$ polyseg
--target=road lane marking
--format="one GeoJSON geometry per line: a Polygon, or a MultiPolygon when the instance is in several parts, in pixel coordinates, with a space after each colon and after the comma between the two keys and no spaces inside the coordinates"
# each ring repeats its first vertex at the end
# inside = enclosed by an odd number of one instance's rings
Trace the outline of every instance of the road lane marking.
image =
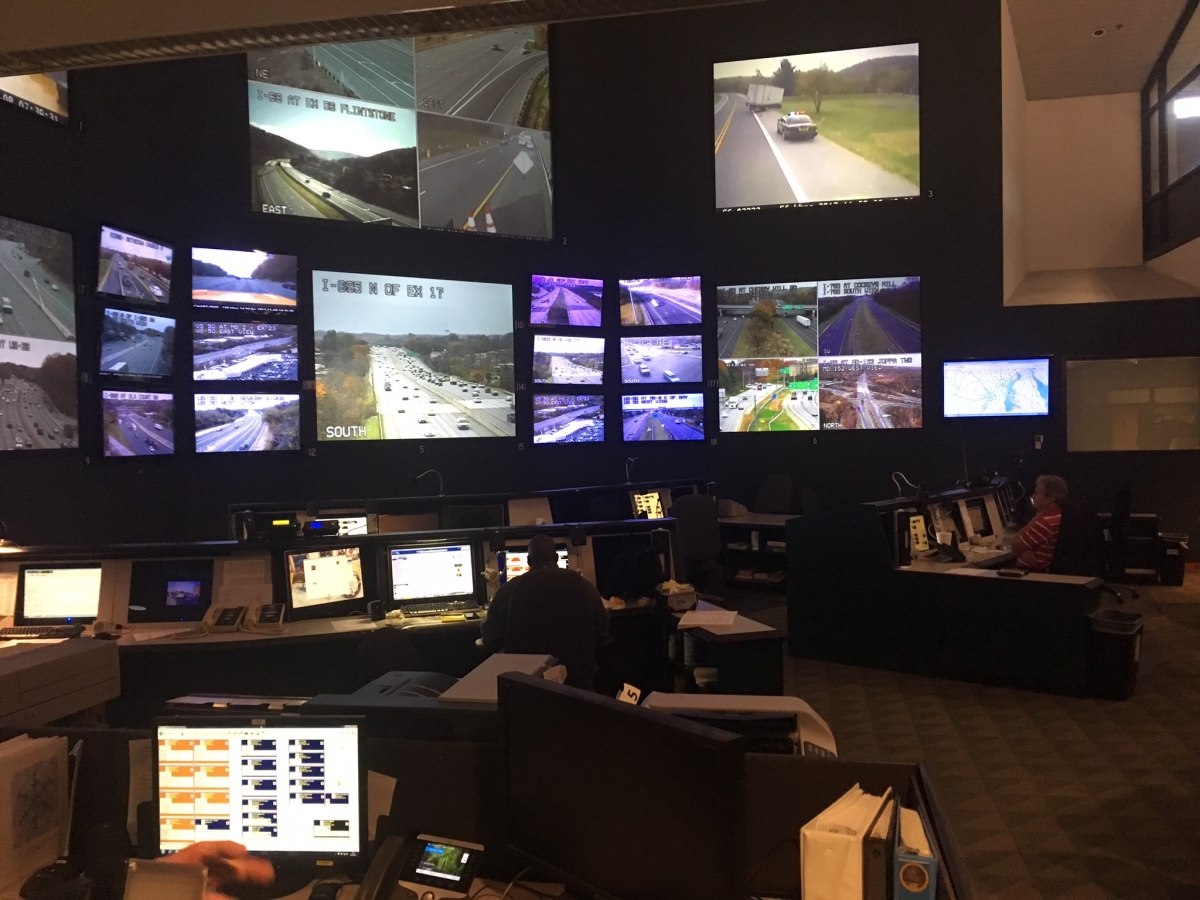
{"type": "Polygon", "coordinates": [[[733,117],[736,111],[736,104],[731,110],[715,142],[714,155],[719,151],[725,139],[727,133],[731,125],[733,117]]]}
{"type": "Polygon", "coordinates": [[[808,197],[799,184],[791,170],[783,158],[781,152],[757,114],[752,114],[775,158],[798,203],[809,203],[808,197]]]}
{"type": "MultiPolygon", "coordinates": [[[[489,202],[507,176],[514,169],[514,164],[510,163],[500,178],[471,214],[471,218],[477,217],[483,209],[489,202]]],[[[465,230],[467,225],[464,225],[461,230],[465,230]]]]}

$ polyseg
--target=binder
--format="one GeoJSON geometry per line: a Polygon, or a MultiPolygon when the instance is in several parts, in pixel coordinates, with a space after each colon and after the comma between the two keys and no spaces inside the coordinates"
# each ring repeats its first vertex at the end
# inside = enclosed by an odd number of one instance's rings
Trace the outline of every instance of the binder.
{"type": "Polygon", "coordinates": [[[926,825],[919,811],[900,807],[896,834],[894,869],[894,900],[935,900],[938,864],[933,854],[926,825]]]}
{"type": "Polygon", "coordinates": [[[800,879],[802,900],[864,900],[864,839],[880,817],[890,791],[883,797],[865,794],[857,784],[800,829],[800,879]]]}
{"type": "Polygon", "coordinates": [[[897,804],[890,798],[891,788],[884,796],[885,802],[871,829],[864,837],[862,853],[863,861],[863,900],[893,900],[893,862],[894,856],[897,804]]]}

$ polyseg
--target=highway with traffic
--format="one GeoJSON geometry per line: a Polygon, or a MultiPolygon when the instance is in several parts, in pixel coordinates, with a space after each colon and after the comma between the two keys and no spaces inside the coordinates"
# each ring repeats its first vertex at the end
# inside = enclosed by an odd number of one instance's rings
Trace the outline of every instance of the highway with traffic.
{"type": "Polygon", "coordinates": [[[663,347],[640,342],[636,344],[627,339],[621,342],[621,370],[623,383],[697,383],[703,381],[700,339],[695,337],[693,347],[663,347]]]}
{"type": "MultiPolygon", "coordinates": [[[[260,339],[249,337],[246,342],[207,352],[194,352],[193,357],[194,380],[296,380],[298,369],[296,335],[290,335],[260,339]],[[254,369],[271,366],[271,372],[254,377],[254,369]]],[[[202,338],[194,341],[194,348],[200,351],[204,342],[202,338]]]]}
{"type": "Polygon", "coordinates": [[[531,29],[518,28],[481,33],[468,38],[423,46],[416,52],[416,76],[419,87],[418,110],[511,125],[516,124],[531,86],[538,76],[548,68],[548,53],[544,50],[526,48],[531,29]]]}
{"type": "Polygon", "coordinates": [[[203,430],[196,433],[196,453],[214,452],[231,452],[264,450],[269,448],[271,434],[262,413],[256,410],[249,410],[237,419],[224,425],[203,430]]]}
{"type": "Polygon", "coordinates": [[[551,286],[540,291],[536,289],[531,301],[531,324],[562,325],[599,327],[601,323],[601,302],[599,296],[586,295],[580,292],[561,286],[551,286]]]}
{"type": "Polygon", "coordinates": [[[163,358],[163,333],[153,334],[138,333],[118,341],[102,341],[100,369],[101,373],[112,373],[150,375],[171,375],[171,366],[169,361],[163,358]]]}
{"type": "Polygon", "coordinates": [[[821,393],[842,397],[853,406],[857,414],[857,429],[890,429],[903,426],[896,423],[892,409],[920,410],[922,403],[921,396],[872,387],[870,373],[863,370],[852,385],[839,383],[833,380],[821,379],[821,393]]]}
{"type": "Polygon", "coordinates": [[[12,312],[0,312],[0,334],[38,338],[57,341],[74,340],[75,330],[75,299],[73,286],[61,282],[43,268],[39,261],[29,256],[23,244],[7,240],[0,240],[0,298],[12,308],[12,312]]]}
{"type": "Polygon", "coordinates": [[[591,367],[576,364],[566,357],[558,356],[550,356],[547,366],[540,358],[546,354],[535,354],[535,373],[539,367],[540,363],[549,369],[549,378],[545,379],[534,378],[534,382],[557,384],[584,384],[599,385],[603,382],[602,355],[599,360],[599,367],[591,367]]]}
{"type": "Polygon", "coordinates": [[[169,303],[170,284],[158,278],[121,253],[111,252],[110,265],[106,275],[100,281],[99,292],[135,300],[156,303],[169,303]]]}
{"type": "Polygon", "coordinates": [[[921,335],[920,326],[902,317],[883,306],[870,296],[860,296],[827,321],[822,318],[820,330],[820,356],[855,356],[897,353],[919,353],[921,348],[921,335]]]}
{"type": "Polygon", "coordinates": [[[749,391],[727,398],[720,411],[720,431],[729,432],[819,430],[819,409],[817,391],[794,390],[775,384],[754,385],[749,391]]]}
{"type": "Polygon", "coordinates": [[[535,404],[534,443],[562,443],[603,441],[603,405],[602,398],[594,398],[600,401],[583,406],[579,406],[549,418],[539,419],[537,406],[535,404]]]}
{"type": "MultiPolygon", "coordinates": [[[[420,358],[407,356],[404,350],[393,347],[373,346],[371,350],[369,377],[375,396],[380,425],[380,434],[383,439],[428,439],[470,437],[512,437],[516,434],[513,396],[509,392],[470,383],[429,369],[420,358]]],[[[359,423],[322,423],[330,425],[359,423]]]]}
{"type": "Polygon", "coordinates": [[[276,158],[265,162],[257,173],[258,185],[261,199],[267,204],[286,208],[291,215],[356,221],[366,223],[389,223],[397,226],[418,227],[417,217],[407,216],[356,198],[297,170],[288,159],[276,158]]]}
{"type": "Polygon", "coordinates": [[[156,423],[153,419],[134,412],[130,409],[118,406],[116,410],[117,418],[117,434],[110,433],[106,422],[106,455],[112,456],[147,455],[160,455],[173,453],[173,434],[171,430],[156,423]]]}
{"type": "Polygon", "coordinates": [[[361,100],[413,110],[415,104],[414,55],[412,41],[405,39],[335,44],[321,44],[310,48],[313,60],[361,100]]]}
{"type": "Polygon", "coordinates": [[[718,208],[761,206],[873,198],[918,196],[918,187],[822,135],[806,141],[787,141],[775,131],[781,110],[769,109],[755,114],[748,106],[745,94],[719,94],[714,101],[714,145],[716,172],[716,204],[718,208]]]}
{"type": "Polygon", "coordinates": [[[29,382],[15,378],[0,380],[0,450],[73,448],[77,446],[77,421],[58,412],[41,388],[29,382]],[[72,434],[71,438],[64,432],[69,429],[72,434]]]}
{"type": "Polygon", "coordinates": [[[682,440],[704,440],[703,427],[698,428],[691,422],[702,421],[702,410],[698,420],[696,410],[678,410],[662,408],[636,411],[625,411],[623,415],[623,428],[624,440],[628,442],[682,440]]]}
{"type": "MultiPolygon", "coordinates": [[[[748,314],[726,313],[718,319],[718,359],[747,358],[737,353],[737,347],[748,321],[748,314]]],[[[786,329],[800,339],[809,350],[807,354],[802,352],[802,348],[794,346],[791,356],[817,355],[818,337],[815,312],[805,317],[809,319],[810,325],[806,326],[796,319],[794,314],[781,314],[776,321],[782,321],[786,329]]]]}
{"type": "Polygon", "coordinates": [[[666,325],[699,324],[702,320],[700,291],[689,288],[671,288],[647,283],[639,286],[621,286],[621,324],[626,325],[666,325]]]}

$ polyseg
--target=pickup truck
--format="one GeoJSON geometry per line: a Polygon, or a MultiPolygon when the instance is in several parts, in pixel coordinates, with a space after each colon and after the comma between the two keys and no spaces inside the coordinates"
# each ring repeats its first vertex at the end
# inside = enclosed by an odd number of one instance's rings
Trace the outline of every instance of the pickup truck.
{"type": "Polygon", "coordinates": [[[786,140],[790,140],[794,137],[803,140],[812,140],[818,135],[818,129],[809,116],[800,112],[793,112],[779,118],[777,124],[777,132],[786,140]]]}

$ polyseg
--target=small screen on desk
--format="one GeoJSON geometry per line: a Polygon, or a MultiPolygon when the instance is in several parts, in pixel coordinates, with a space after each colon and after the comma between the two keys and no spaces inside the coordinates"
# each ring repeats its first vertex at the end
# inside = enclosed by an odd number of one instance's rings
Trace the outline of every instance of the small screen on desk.
{"type": "Polygon", "coordinates": [[[474,593],[474,565],[471,544],[455,544],[418,547],[395,547],[390,550],[390,562],[393,598],[397,602],[470,595],[474,593]]]}
{"type": "MultiPolygon", "coordinates": [[[[524,574],[529,571],[528,560],[528,552],[511,550],[499,552],[497,560],[501,583],[503,583],[524,574]]],[[[557,547],[558,567],[564,569],[568,569],[568,550],[564,547],[557,547]]]]}
{"type": "Polygon", "coordinates": [[[441,879],[451,884],[460,882],[473,853],[471,849],[448,844],[430,842],[425,843],[416,867],[416,873],[441,879]]]}
{"type": "Polygon", "coordinates": [[[631,494],[635,516],[639,517],[644,513],[647,519],[657,519],[665,517],[661,494],[657,490],[646,493],[639,493],[635,492],[631,494]]]}
{"type": "Polygon", "coordinates": [[[101,578],[101,567],[97,565],[82,567],[23,567],[21,573],[22,602],[20,617],[24,622],[59,620],[74,621],[93,620],[98,616],[101,578]]]}
{"type": "Polygon", "coordinates": [[[359,548],[351,547],[287,554],[288,581],[292,608],[295,609],[359,599],[364,596],[361,564],[359,548]]]}

